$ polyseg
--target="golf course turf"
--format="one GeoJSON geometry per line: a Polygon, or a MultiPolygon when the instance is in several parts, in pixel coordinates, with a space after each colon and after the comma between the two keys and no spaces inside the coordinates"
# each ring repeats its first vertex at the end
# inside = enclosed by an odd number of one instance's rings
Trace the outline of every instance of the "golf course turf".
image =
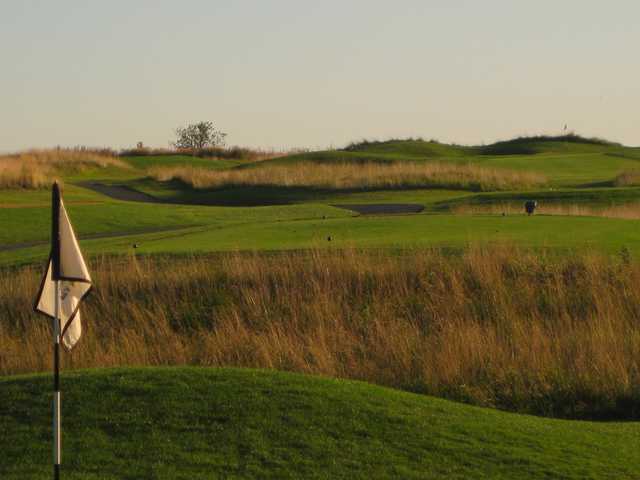
{"type": "MultiPolygon", "coordinates": [[[[584,479],[592,478],[635,479],[640,471],[640,431],[635,423],[599,423],[546,419],[479,408],[362,383],[272,371],[178,367],[91,370],[68,372],[62,376],[63,406],[63,477],[71,479],[125,479],[144,478],[179,479],[218,478],[315,478],[530,479],[545,478],[584,479]]],[[[37,374],[0,379],[0,451],[0,478],[8,480],[48,478],[51,468],[50,374],[37,374]]]]}

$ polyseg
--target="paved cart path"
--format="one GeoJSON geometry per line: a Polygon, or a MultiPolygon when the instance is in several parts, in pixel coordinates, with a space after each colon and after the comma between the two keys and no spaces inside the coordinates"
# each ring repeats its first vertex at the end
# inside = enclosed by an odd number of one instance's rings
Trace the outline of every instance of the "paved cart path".
{"type": "MultiPolygon", "coordinates": [[[[188,228],[199,227],[199,225],[189,225],[185,226],[178,226],[168,227],[152,228],[118,232],[112,232],[100,233],[78,236],[79,240],[88,240],[110,238],[123,237],[135,235],[140,235],[152,233],[170,232],[183,230],[188,228]]],[[[21,249],[46,245],[50,245],[50,240],[42,240],[44,241],[23,242],[11,244],[0,245],[0,252],[19,250],[21,249]]]]}
{"type": "Polygon", "coordinates": [[[362,215],[378,215],[401,214],[414,214],[422,212],[425,207],[419,204],[343,204],[339,205],[331,205],[340,208],[354,211],[362,215]]]}
{"type": "Polygon", "coordinates": [[[107,196],[114,199],[128,201],[151,203],[168,203],[150,195],[139,191],[125,185],[109,185],[98,182],[81,182],[76,184],[77,185],[89,189],[107,196]]]}

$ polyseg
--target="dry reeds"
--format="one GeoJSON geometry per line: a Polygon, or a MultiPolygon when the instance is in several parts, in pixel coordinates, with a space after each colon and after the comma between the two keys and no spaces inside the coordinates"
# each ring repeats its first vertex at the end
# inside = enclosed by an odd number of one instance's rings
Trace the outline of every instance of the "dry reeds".
{"type": "MultiPolygon", "coordinates": [[[[98,258],[91,267],[97,288],[83,309],[83,337],[74,351],[64,356],[65,368],[123,365],[173,365],[186,364],[272,368],[358,379],[483,405],[556,416],[640,418],[640,265],[625,256],[622,261],[589,255],[553,260],[505,247],[482,248],[471,248],[460,256],[446,256],[436,250],[400,252],[321,251],[264,255],[247,254],[186,258],[98,258]]],[[[30,312],[41,271],[27,268],[3,272],[0,278],[0,374],[49,370],[51,359],[51,333],[47,320],[30,312]]]]}
{"type": "Polygon", "coordinates": [[[160,181],[177,179],[195,188],[218,188],[242,186],[304,187],[334,189],[391,189],[442,188],[461,189],[478,191],[511,190],[527,188],[543,184],[546,180],[544,176],[536,173],[487,168],[469,164],[464,164],[396,162],[391,164],[369,163],[362,164],[346,163],[321,164],[312,162],[301,162],[288,165],[270,165],[251,169],[212,170],[190,167],[177,167],[173,168],[161,167],[152,168],[149,172],[152,177],[160,181]]]}
{"type": "Polygon", "coordinates": [[[283,150],[251,148],[235,146],[229,147],[209,147],[201,149],[152,148],[148,147],[121,150],[118,155],[127,157],[154,156],[164,156],[187,155],[206,158],[241,160],[249,162],[254,162],[277,158],[304,152],[301,150],[283,150]]]}
{"type": "MultiPolygon", "coordinates": [[[[566,204],[542,203],[536,210],[536,214],[549,215],[574,216],[587,216],[628,219],[640,219],[640,203],[630,203],[618,205],[604,206],[600,207],[580,204],[566,204]]],[[[452,209],[452,213],[465,215],[482,214],[526,215],[523,204],[507,203],[497,203],[488,205],[465,205],[457,206],[452,209]]]]}
{"type": "Polygon", "coordinates": [[[35,189],[50,185],[51,177],[57,175],[61,169],[76,171],[89,167],[99,167],[116,166],[122,168],[127,168],[126,164],[117,159],[113,154],[107,151],[95,151],[84,149],[65,149],[60,148],[47,150],[32,150],[14,154],[0,156],[0,188],[16,188],[35,189]]]}
{"type": "Polygon", "coordinates": [[[635,186],[640,185],[640,170],[627,170],[629,171],[624,171],[617,176],[614,180],[614,186],[635,186]]]}

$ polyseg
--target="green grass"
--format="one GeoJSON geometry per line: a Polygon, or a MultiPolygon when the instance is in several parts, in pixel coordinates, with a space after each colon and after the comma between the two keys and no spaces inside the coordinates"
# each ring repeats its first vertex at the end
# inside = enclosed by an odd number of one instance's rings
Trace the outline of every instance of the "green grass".
{"type": "Polygon", "coordinates": [[[385,154],[400,154],[405,156],[428,157],[454,157],[472,154],[475,148],[441,143],[434,140],[428,141],[421,139],[394,139],[386,141],[365,141],[358,143],[353,143],[345,148],[343,151],[353,152],[385,154]]]}
{"type": "MultiPolygon", "coordinates": [[[[547,138],[519,139],[486,147],[463,147],[416,140],[362,143],[345,150],[307,153],[250,164],[242,163],[239,168],[259,168],[274,163],[288,163],[300,161],[425,161],[472,162],[491,167],[542,172],[551,179],[550,187],[528,192],[495,192],[479,193],[443,189],[385,190],[374,191],[273,187],[197,190],[178,182],[158,182],[146,177],[145,168],[158,165],[190,165],[212,168],[237,168],[238,162],[183,156],[124,157],[132,168],[88,169],[65,176],[64,198],[79,236],[116,235],[120,237],[82,241],[89,253],[129,252],[132,243],[141,243],[142,253],[182,253],[235,250],[274,250],[334,246],[388,247],[421,246],[461,247],[468,243],[504,241],[533,247],[558,249],[591,248],[614,253],[624,246],[634,252],[639,250],[636,222],[616,219],[537,216],[534,220],[521,217],[425,215],[402,217],[355,218],[351,212],[334,208],[329,205],[356,203],[415,203],[424,205],[427,213],[446,213],[453,207],[464,204],[482,205],[535,199],[542,203],[580,204],[601,207],[640,200],[640,187],[614,188],[609,185],[620,171],[640,166],[640,150],[572,137],[565,142],[547,138]],[[174,204],[146,204],[116,201],[73,184],[87,180],[125,184],[174,204]]],[[[47,241],[50,233],[49,191],[0,190],[0,208],[0,222],[0,245],[47,241]]],[[[0,252],[0,264],[17,264],[40,260],[47,254],[47,246],[0,252]]]]}
{"type": "Polygon", "coordinates": [[[426,156],[436,156],[440,157],[462,155],[531,155],[544,152],[585,153],[608,151],[615,151],[627,148],[617,143],[597,138],[588,138],[572,133],[563,135],[549,136],[550,135],[523,136],[504,141],[498,141],[490,145],[468,146],[441,143],[436,140],[425,141],[424,139],[393,139],[385,141],[363,141],[350,144],[343,150],[359,152],[398,152],[426,156]]]}
{"type": "MultiPolygon", "coordinates": [[[[228,251],[269,251],[316,248],[369,247],[397,248],[414,247],[440,247],[460,249],[470,244],[505,243],[521,247],[546,249],[560,251],[579,250],[583,251],[592,250],[616,255],[625,247],[634,255],[640,255],[640,222],[635,220],[615,219],[598,217],[558,216],[537,215],[532,217],[517,215],[503,217],[498,215],[476,215],[470,216],[421,214],[417,215],[354,217],[348,211],[342,211],[345,216],[262,220],[249,219],[245,222],[222,221],[218,223],[169,231],[82,241],[81,246],[87,255],[132,253],[132,243],[139,243],[138,254],[152,254],[171,253],[177,254],[228,251]]],[[[44,261],[48,253],[48,245],[0,252],[0,265],[12,265],[44,261]]]]}
{"type": "MultiPolygon", "coordinates": [[[[0,189],[0,211],[8,207],[12,208],[16,208],[25,206],[29,207],[36,206],[50,206],[51,200],[51,189],[37,189],[33,190],[23,189],[0,189]]],[[[87,189],[71,184],[66,184],[63,188],[65,202],[67,205],[73,203],[102,202],[106,200],[104,196],[87,189]]]]}
{"type": "Polygon", "coordinates": [[[522,203],[527,200],[534,199],[540,202],[542,207],[545,204],[552,204],[579,205],[595,207],[606,207],[634,203],[640,201],[640,187],[615,187],[611,188],[558,189],[552,189],[524,192],[494,192],[463,195],[437,200],[429,205],[433,210],[446,210],[456,206],[465,205],[485,205],[511,203],[522,203]]]}
{"type": "MultiPolygon", "coordinates": [[[[320,204],[286,205],[249,208],[208,207],[189,205],[173,205],[112,201],[96,204],[70,204],[67,208],[75,229],[80,236],[120,233],[134,233],[153,229],[187,227],[206,225],[213,226],[220,226],[251,222],[255,223],[342,216],[351,215],[347,211],[320,204]]],[[[37,207],[11,208],[0,209],[0,223],[4,228],[0,229],[0,245],[47,240],[50,234],[50,207],[37,207]]]]}
{"type": "Polygon", "coordinates": [[[547,176],[551,186],[562,187],[572,187],[576,188],[593,184],[606,184],[611,185],[615,177],[622,171],[640,168],[640,162],[635,159],[601,153],[574,153],[566,154],[545,153],[535,155],[475,157],[470,161],[486,167],[503,168],[541,173],[547,176]]]}
{"type": "MultiPolygon", "coordinates": [[[[63,479],[95,479],[302,478],[539,479],[635,479],[640,471],[640,429],[637,423],[601,423],[555,420],[484,409],[366,384],[271,371],[193,368],[149,368],[141,369],[115,369],[69,372],[62,375],[63,479]]],[[[51,376],[45,374],[0,378],[0,451],[0,478],[21,480],[49,478],[51,467],[51,376]]]]}
{"type": "Polygon", "coordinates": [[[640,221],[585,217],[537,216],[533,217],[517,216],[504,217],[488,215],[468,216],[433,215],[409,215],[384,217],[357,217],[252,223],[205,230],[178,238],[159,239],[145,244],[141,249],[142,253],[198,251],[241,250],[277,250],[322,247],[397,247],[410,246],[427,247],[431,246],[462,247],[470,243],[503,242],[512,243],[525,247],[541,247],[565,249],[595,249],[615,253],[625,246],[640,254],[640,221]]]}

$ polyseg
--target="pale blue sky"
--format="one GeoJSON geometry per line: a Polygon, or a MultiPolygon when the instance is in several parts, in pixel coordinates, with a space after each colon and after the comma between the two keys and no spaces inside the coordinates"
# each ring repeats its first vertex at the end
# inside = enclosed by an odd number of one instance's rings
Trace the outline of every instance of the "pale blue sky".
{"type": "Polygon", "coordinates": [[[59,145],[130,147],[138,141],[154,146],[167,146],[175,127],[191,121],[211,120],[228,133],[229,144],[276,148],[341,146],[356,139],[417,136],[467,144],[493,141],[521,134],[559,133],[566,122],[577,133],[600,136],[633,145],[640,145],[640,65],[636,58],[640,37],[640,2],[629,0],[446,1],[304,0],[164,1],[0,0],[0,151],[59,145]]]}

